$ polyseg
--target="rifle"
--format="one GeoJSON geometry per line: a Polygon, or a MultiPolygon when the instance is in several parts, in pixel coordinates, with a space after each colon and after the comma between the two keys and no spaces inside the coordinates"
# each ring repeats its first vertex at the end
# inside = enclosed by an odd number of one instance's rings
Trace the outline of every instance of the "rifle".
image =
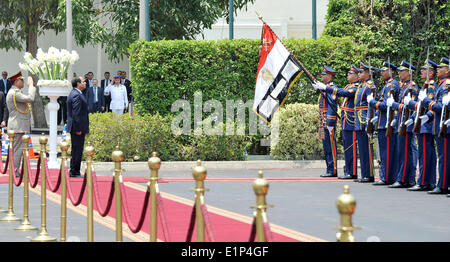
{"type": "MultiPolygon", "coordinates": [[[[367,123],[366,132],[366,133],[373,136],[374,128],[375,130],[374,125],[372,122],[373,117],[374,119],[375,113],[375,108],[370,107],[370,104],[368,104],[369,110],[369,115],[367,123]]],[[[374,81],[373,80],[373,76],[372,72],[371,61],[369,57],[369,68],[370,78],[373,85],[369,88],[371,89],[370,91],[373,97],[375,98],[376,92],[376,86],[374,81]]]]}
{"type": "MultiPolygon", "coordinates": [[[[392,136],[393,132],[392,122],[394,119],[394,113],[395,113],[392,107],[388,107],[386,127],[387,129],[385,134],[387,138],[388,137],[392,136]]],[[[389,97],[392,98],[393,98],[394,90],[395,89],[391,89],[389,92],[389,97]]]]}
{"type": "MultiPolygon", "coordinates": [[[[414,123],[413,132],[418,133],[420,133],[421,125],[421,121],[420,117],[424,115],[426,113],[426,109],[422,107],[421,106],[421,101],[418,101],[417,110],[415,110],[416,114],[415,120],[414,123]]],[[[424,85],[423,91],[426,93],[428,92],[429,82],[429,65],[427,65],[427,69],[426,74],[427,74],[426,81],[424,85]]],[[[429,46],[427,49],[427,57],[425,63],[428,63],[429,55],[429,46]]]]}
{"type": "MultiPolygon", "coordinates": [[[[402,118],[401,116],[402,123],[401,121],[400,129],[397,135],[404,136],[406,135],[406,127],[407,129],[405,122],[409,119],[410,115],[410,111],[407,106],[408,105],[404,105],[402,112],[402,118]]],[[[409,70],[410,74],[410,88],[409,86],[407,93],[405,94],[405,98],[407,96],[410,96],[412,91],[412,67],[411,69],[412,63],[412,59],[410,55],[410,66],[409,70]]]]}

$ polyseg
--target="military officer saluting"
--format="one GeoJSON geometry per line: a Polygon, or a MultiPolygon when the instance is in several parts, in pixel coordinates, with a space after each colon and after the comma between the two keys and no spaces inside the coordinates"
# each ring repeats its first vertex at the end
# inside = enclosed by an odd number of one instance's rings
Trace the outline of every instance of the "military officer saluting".
{"type": "Polygon", "coordinates": [[[372,108],[376,108],[378,116],[372,119],[373,122],[378,131],[378,139],[381,163],[379,174],[380,180],[374,183],[373,185],[389,185],[395,182],[395,177],[397,173],[396,148],[396,135],[392,133],[389,137],[386,132],[389,124],[387,115],[388,113],[387,99],[391,96],[397,101],[400,93],[400,87],[398,81],[393,76],[393,71],[397,69],[397,66],[389,62],[384,62],[383,66],[381,69],[381,75],[385,83],[380,95],[380,98],[377,102],[371,94],[367,97],[367,101],[372,108]]]}
{"type": "Polygon", "coordinates": [[[23,149],[22,142],[22,136],[31,132],[31,116],[30,112],[31,108],[30,103],[34,102],[36,88],[34,87],[32,78],[28,77],[27,84],[29,88],[27,95],[22,90],[24,86],[24,81],[21,73],[19,72],[10,78],[13,85],[6,97],[6,101],[9,112],[8,125],[8,129],[15,131],[15,136],[13,148],[14,154],[14,169],[16,173],[16,176],[19,176],[19,171],[23,149]]]}
{"type": "MultiPolygon", "coordinates": [[[[439,80],[438,85],[437,93],[433,99],[427,97],[423,99],[423,106],[433,113],[437,123],[434,127],[435,131],[435,138],[437,142],[437,146],[439,162],[439,180],[437,186],[432,191],[428,191],[429,194],[444,194],[448,193],[448,182],[450,178],[449,174],[450,170],[448,165],[450,158],[448,150],[450,138],[450,129],[448,128],[444,138],[439,138],[440,126],[440,121],[443,108],[445,105],[447,108],[450,98],[447,94],[450,87],[450,80],[449,59],[445,57],[441,59],[440,63],[437,67],[437,76],[439,80]]],[[[448,127],[449,123],[444,123],[448,127]]]]}
{"type": "Polygon", "coordinates": [[[323,142],[323,147],[327,169],[327,173],[320,176],[323,177],[337,177],[337,154],[336,137],[337,103],[336,98],[337,86],[333,83],[333,79],[337,72],[325,65],[323,70],[321,80],[322,78],[323,83],[319,82],[313,84],[313,87],[317,90],[321,90],[321,93],[319,97],[319,107],[321,118],[321,129],[324,135],[322,138],[323,142]],[[331,93],[325,92],[329,87],[333,90],[331,93]]]}
{"type": "Polygon", "coordinates": [[[421,106],[423,112],[426,112],[422,115],[416,115],[420,113],[419,105],[420,107],[424,98],[434,99],[437,91],[437,86],[434,80],[437,64],[431,60],[427,59],[426,64],[421,67],[421,78],[424,79],[424,83],[418,97],[418,101],[409,101],[405,97],[405,104],[407,104],[410,109],[415,110],[414,119],[420,119],[420,131],[417,135],[418,139],[419,165],[419,175],[415,186],[407,189],[409,191],[426,191],[434,189],[436,180],[436,167],[437,161],[435,149],[435,141],[434,132],[436,124],[440,120],[435,118],[432,112],[421,106]]]}
{"type": "Polygon", "coordinates": [[[401,64],[398,68],[399,76],[401,81],[400,102],[396,102],[392,97],[387,100],[387,105],[390,106],[397,111],[396,126],[398,133],[403,123],[406,125],[406,134],[403,135],[399,133],[397,137],[397,151],[399,155],[399,169],[396,176],[396,182],[388,187],[393,188],[407,188],[415,185],[415,169],[413,166],[413,147],[412,140],[413,134],[412,132],[414,120],[412,113],[408,119],[402,119],[407,115],[405,110],[409,110],[405,101],[405,97],[407,102],[416,99],[418,94],[418,88],[415,82],[411,80],[412,72],[416,70],[414,66],[403,60],[401,64]]]}

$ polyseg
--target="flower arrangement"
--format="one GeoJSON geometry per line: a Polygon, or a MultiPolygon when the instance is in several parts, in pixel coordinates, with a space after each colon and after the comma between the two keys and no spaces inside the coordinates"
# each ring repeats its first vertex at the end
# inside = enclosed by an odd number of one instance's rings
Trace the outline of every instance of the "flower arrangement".
{"type": "Polygon", "coordinates": [[[54,47],[50,47],[47,53],[44,52],[39,48],[35,59],[30,53],[26,52],[24,56],[24,63],[19,63],[19,67],[23,70],[29,71],[39,77],[38,86],[70,86],[70,82],[66,78],[67,71],[70,64],[74,64],[79,58],[78,52],[74,51],[70,52],[64,49],[60,50],[54,47]]]}

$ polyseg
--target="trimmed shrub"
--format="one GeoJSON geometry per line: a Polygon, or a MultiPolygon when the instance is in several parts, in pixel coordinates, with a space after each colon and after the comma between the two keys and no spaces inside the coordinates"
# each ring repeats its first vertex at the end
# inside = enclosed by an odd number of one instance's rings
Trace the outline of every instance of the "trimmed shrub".
{"type": "MultiPolygon", "coordinates": [[[[295,104],[290,104],[279,110],[277,113],[279,120],[278,122],[279,126],[273,125],[272,128],[279,128],[279,133],[278,142],[271,146],[270,154],[273,158],[281,160],[314,159],[323,159],[323,151],[322,140],[318,138],[319,114],[318,106],[299,103],[295,104]]],[[[340,122],[337,127],[337,139],[338,153],[342,152],[342,145],[339,141],[341,140],[341,133],[340,122]]]]}

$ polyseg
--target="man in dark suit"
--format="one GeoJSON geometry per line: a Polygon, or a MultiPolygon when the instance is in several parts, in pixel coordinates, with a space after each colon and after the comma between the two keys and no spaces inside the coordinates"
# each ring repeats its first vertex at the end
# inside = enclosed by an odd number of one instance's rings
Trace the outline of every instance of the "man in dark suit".
{"type": "Polygon", "coordinates": [[[80,77],[72,79],[72,83],[73,89],[68,97],[67,104],[68,121],[67,126],[67,131],[71,133],[72,149],[72,156],[70,164],[70,177],[81,177],[80,170],[81,163],[83,150],[84,146],[85,135],[89,132],[89,127],[88,104],[86,99],[82,91],[86,89],[86,83],[84,79],[80,77]]]}
{"type": "Polygon", "coordinates": [[[4,71],[2,73],[2,79],[0,81],[0,90],[5,96],[6,98],[7,93],[11,87],[12,85],[11,81],[7,78],[7,73],[8,72],[4,71]]]}
{"type": "Polygon", "coordinates": [[[57,118],[57,125],[60,125],[61,121],[65,124],[67,123],[67,96],[60,96],[59,98],[58,96],[57,102],[58,102],[60,106],[57,113],[58,113],[57,118]]]}
{"type": "MultiPolygon", "coordinates": [[[[9,114],[9,113],[6,102],[6,96],[2,93],[4,92],[0,92],[0,122],[1,120],[0,127],[3,128],[7,126],[7,125],[9,114]]],[[[1,144],[1,138],[0,140],[0,146],[1,144]]]]}
{"type": "Polygon", "coordinates": [[[103,88],[98,86],[98,81],[97,79],[93,79],[93,86],[88,88],[87,93],[87,99],[89,111],[89,113],[92,113],[103,112],[105,108],[104,95],[104,90],[103,88]]]}
{"type": "Polygon", "coordinates": [[[126,88],[127,92],[128,102],[131,102],[132,100],[131,91],[132,93],[131,81],[127,79],[126,78],[126,73],[125,71],[121,71],[121,82],[126,88]]]}
{"type": "MultiPolygon", "coordinates": [[[[104,75],[105,79],[101,80],[101,88],[102,86],[103,90],[106,90],[106,87],[111,84],[112,81],[108,78],[110,78],[110,74],[109,72],[105,72],[104,75]]],[[[108,92],[108,94],[104,94],[105,110],[103,111],[107,112],[111,112],[110,107],[111,100],[111,96],[108,92]]]]}

